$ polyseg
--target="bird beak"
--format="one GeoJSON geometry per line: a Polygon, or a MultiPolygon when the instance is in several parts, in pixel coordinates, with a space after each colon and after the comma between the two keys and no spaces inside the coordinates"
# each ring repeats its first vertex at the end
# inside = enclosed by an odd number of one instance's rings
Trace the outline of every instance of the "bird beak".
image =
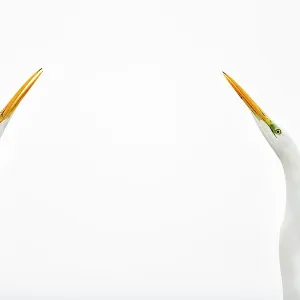
{"type": "Polygon", "coordinates": [[[238,83],[228,75],[224,72],[223,73],[223,74],[227,80],[240,97],[243,101],[254,114],[257,118],[263,120],[268,126],[272,126],[272,122],[271,120],[264,112],[254,101],[238,83]]]}
{"type": "Polygon", "coordinates": [[[44,70],[40,69],[32,75],[21,87],[8,103],[3,109],[0,113],[0,123],[11,116],[14,112],[24,97],[28,92],[40,76],[44,70]]]}

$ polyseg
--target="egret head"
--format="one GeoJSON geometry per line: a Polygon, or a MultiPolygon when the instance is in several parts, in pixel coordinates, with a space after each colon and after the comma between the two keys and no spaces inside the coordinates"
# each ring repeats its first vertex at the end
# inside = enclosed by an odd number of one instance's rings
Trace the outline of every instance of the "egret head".
{"type": "Polygon", "coordinates": [[[2,110],[1,109],[0,116],[0,137],[1,137],[8,123],[16,109],[20,103],[27,93],[31,88],[42,73],[42,69],[40,69],[32,75],[21,87],[2,110]]]}
{"type": "Polygon", "coordinates": [[[289,162],[293,159],[294,155],[298,155],[298,151],[296,146],[292,139],[289,136],[285,129],[278,125],[269,118],[266,114],[254,101],[238,83],[233,80],[230,76],[223,72],[224,76],[243,101],[248,107],[252,113],[257,124],[262,133],[281,161],[283,162],[289,162]]]}

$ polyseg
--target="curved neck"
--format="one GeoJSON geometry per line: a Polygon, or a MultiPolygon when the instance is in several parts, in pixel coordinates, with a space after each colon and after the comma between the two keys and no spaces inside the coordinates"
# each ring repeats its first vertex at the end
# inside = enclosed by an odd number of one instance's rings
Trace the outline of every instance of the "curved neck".
{"type": "Polygon", "coordinates": [[[300,224],[300,156],[297,150],[292,153],[289,153],[289,155],[281,159],[285,175],[286,185],[286,205],[283,223],[282,224],[280,234],[279,248],[281,275],[282,279],[283,297],[284,300],[300,300],[300,224]]]}
{"type": "MultiPolygon", "coordinates": [[[[289,156],[289,159],[282,159],[282,165],[284,170],[286,185],[286,213],[290,216],[294,215],[295,216],[300,216],[300,155],[298,151],[294,152],[292,156],[289,156]]],[[[299,233],[300,235],[300,230],[299,233]]]]}

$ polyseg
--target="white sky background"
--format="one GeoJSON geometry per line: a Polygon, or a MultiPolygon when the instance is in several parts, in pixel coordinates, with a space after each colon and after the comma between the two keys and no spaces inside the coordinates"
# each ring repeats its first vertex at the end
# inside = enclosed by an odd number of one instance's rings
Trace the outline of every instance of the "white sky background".
{"type": "Polygon", "coordinates": [[[45,72],[21,104],[0,141],[1,187],[0,210],[0,299],[7,299],[11,296],[30,297],[89,296],[118,296],[108,299],[142,299],[143,295],[155,299],[185,299],[189,296],[199,299],[281,299],[281,286],[278,258],[278,233],[283,214],[285,193],[284,177],[279,161],[259,131],[249,111],[223,77],[221,71],[225,71],[238,81],[274,120],[285,127],[300,144],[300,97],[299,93],[300,43],[299,1],[243,1],[239,0],[179,1],[27,1],[1,2],[0,17],[0,81],[0,103],[3,107],[19,87],[33,72],[43,66],[45,72]]]}

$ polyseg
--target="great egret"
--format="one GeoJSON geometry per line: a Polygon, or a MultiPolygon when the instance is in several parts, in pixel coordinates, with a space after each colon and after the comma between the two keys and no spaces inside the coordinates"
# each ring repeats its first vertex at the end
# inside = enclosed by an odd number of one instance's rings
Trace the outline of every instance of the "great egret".
{"type": "Polygon", "coordinates": [[[296,145],[290,137],[286,130],[274,123],[253,100],[244,90],[241,86],[234,81],[230,76],[223,72],[225,77],[233,88],[251,111],[258,126],[263,135],[277,155],[281,162],[285,173],[286,189],[286,203],[284,217],[280,230],[279,245],[279,256],[284,300],[300,300],[300,155],[296,145]]]}
{"type": "Polygon", "coordinates": [[[16,109],[24,97],[34,84],[42,73],[43,71],[44,70],[40,69],[32,75],[21,87],[8,103],[3,109],[0,113],[0,137],[1,137],[7,125],[16,109]]]}

